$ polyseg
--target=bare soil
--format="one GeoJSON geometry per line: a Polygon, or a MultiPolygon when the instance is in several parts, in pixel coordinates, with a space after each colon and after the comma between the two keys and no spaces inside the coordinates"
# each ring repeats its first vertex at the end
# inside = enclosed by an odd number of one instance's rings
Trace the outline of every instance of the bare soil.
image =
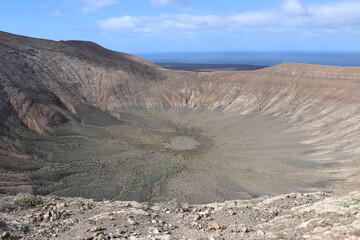
{"type": "Polygon", "coordinates": [[[189,150],[194,149],[200,145],[200,143],[192,138],[188,136],[178,136],[171,139],[169,144],[166,144],[166,148],[169,148],[175,150],[189,150]]]}

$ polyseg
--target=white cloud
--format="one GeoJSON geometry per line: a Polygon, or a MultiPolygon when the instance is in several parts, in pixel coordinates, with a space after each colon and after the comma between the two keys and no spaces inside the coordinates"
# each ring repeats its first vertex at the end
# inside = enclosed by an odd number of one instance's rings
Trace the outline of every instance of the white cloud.
{"type": "Polygon", "coordinates": [[[301,4],[300,0],[288,0],[284,2],[282,6],[281,6],[283,11],[287,14],[295,16],[304,15],[306,12],[306,8],[301,4]]]}
{"type": "Polygon", "coordinates": [[[307,24],[312,25],[319,27],[328,27],[332,28],[335,27],[360,26],[360,1],[349,1],[347,2],[341,2],[330,4],[319,5],[315,5],[308,9],[309,14],[311,15],[311,19],[308,19],[307,24]],[[310,23],[309,20],[313,20],[314,21],[310,23]]]}
{"type": "Polygon", "coordinates": [[[132,33],[155,34],[161,34],[184,33],[192,33],[197,31],[200,29],[204,31],[207,30],[212,31],[215,29],[221,30],[224,26],[223,22],[219,16],[211,15],[198,16],[194,15],[184,14],[171,15],[165,14],[154,17],[146,16],[138,17],[128,16],[106,19],[108,20],[98,21],[98,25],[104,30],[109,31],[127,33],[134,32],[132,33]]]}
{"type": "Polygon", "coordinates": [[[95,11],[103,7],[112,5],[118,3],[118,0],[78,0],[83,3],[83,5],[81,9],[84,12],[90,12],[95,11]]]}
{"type": "Polygon", "coordinates": [[[226,23],[227,24],[231,24],[243,27],[247,26],[262,27],[267,26],[271,26],[279,23],[280,19],[279,15],[273,12],[269,11],[254,11],[256,12],[251,12],[233,15],[231,16],[225,17],[226,23]]]}
{"type": "Polygon", "coordinates": [[[126,16],[122,16],[124,17],[111,18],[105,21],[100,21],[98,22],[99,26],[105,29],[112,31],[116,31],[122,29],[129,29],[136,28],[137,24],[138,23],[140,19],[138,17],[126,16]]]}
{"type": "MultiPolygon", "coordinates": [[[[210,32],[240,32],[244,30],[248,30],[261,32],[268,31],[276,28],[278,32],[285,31],[290,31],[305,32],[309,34],[315,34],[318,32],[335,32],[340,33],[359,32],[360,26],[360,1],[341,1],[324,4],[311,4],[305,5],[299,0],[287,0],[280,5],[270,9],[261,9],[229,15],[202,15],[180,14],[169,14],[154,16],[124,16],[98,21],[99,27],[105,31],[110,32],[116,32],[126,34],[162,35],[210,32]]],[[[164,3],[169,1],[162,0],[164,3]]]]}
{"type": "Polygon", "coordinates": [[[187,0],[150,0],[151,3],[156,6],[162,6],[160,7],[169,6],[179,6],[185,4],[189,3],[188,2],[187,0]]]}

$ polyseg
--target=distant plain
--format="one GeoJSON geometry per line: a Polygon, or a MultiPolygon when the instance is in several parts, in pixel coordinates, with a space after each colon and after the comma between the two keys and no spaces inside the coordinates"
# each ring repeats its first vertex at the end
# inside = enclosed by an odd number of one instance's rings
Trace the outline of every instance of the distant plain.
{"type": "Polygon", "coordinates": [[[261,66],[271,66],[283,63],[284,62],[291,62],[312,64],[338,66],[360,66],[360,52],[356,51],[323,51],[315,52],[317,51],[300,52],[292,51],[274,52],[269,51],[267,52],[245,51],[243,52],[184,52],[162,53],[138,53],[135,54],[152,62],[161,63],[171,63],[194,64],[239,64],[261,66]]]}

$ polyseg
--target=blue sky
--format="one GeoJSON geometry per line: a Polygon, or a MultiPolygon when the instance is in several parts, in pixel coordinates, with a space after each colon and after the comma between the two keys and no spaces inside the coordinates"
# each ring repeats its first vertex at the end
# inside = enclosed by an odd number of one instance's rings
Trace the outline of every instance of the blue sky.
{"type": "Polygon", "coordinates": [[[0,30],[18,34],[55,40],[87,40],[96,42],[108,48],[119,51],[132,53],[155,52],[227,51],[360,51],[360,0],[253,0],[249,1],[233,0],[212,1],[208,0],[30,0],[0,0],[0,30]]]}

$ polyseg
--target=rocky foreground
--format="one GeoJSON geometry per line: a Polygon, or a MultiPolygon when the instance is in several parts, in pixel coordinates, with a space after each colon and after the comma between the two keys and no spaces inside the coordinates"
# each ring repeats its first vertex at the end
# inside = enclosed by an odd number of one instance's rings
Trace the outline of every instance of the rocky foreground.
{"type": "Polygon", "coordinates": [[[113,202],[108,201],[96,202],[92,200],[77,198],[62,198],[54,196],[47,196],[33,200],[33,207],[24,208],[24,196],[1,198],[2,207],[1,220],[2,239],[103,239],[360,239],[360,192],[353,192],[349,195],[340,197],[321,192],[316,193],[296,193],[286,194],[274,197],[264,197],[256,199],[199,205],[180,204],[176,202],[150,204],[145,203],[117,201],[113,202]],[[22,203],[21,208],[6,212],[5,206],[11,207],[17,198],[16,204],[22,203]]]}

